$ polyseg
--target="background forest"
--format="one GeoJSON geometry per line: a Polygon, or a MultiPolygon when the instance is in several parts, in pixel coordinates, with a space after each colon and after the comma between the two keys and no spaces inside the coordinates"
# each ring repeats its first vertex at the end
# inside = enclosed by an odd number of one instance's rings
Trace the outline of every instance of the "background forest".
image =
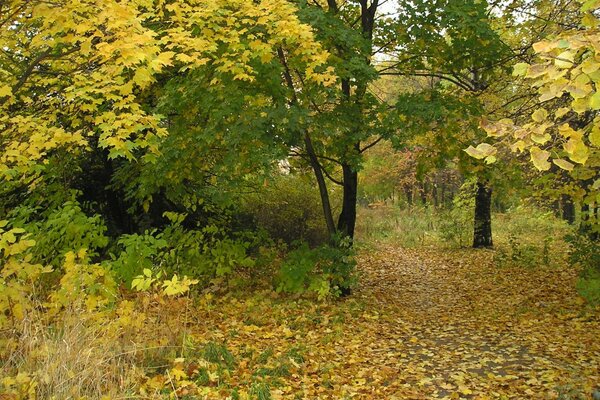
{"type": "Polygon", "coordinates": [[[232,398],[428,399],[600,398],[600,220],[600,0],[422,0],[55,0],[0,0],[0,369],[0,399],[232,398]]]}

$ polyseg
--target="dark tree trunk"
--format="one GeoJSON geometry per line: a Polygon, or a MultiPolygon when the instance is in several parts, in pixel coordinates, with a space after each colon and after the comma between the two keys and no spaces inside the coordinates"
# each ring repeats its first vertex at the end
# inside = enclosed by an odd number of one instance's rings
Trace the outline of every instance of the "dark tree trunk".
{"type": "Polygon", "coordinates": [[[309,157],[309,161],[314,173],[318,186],[325,220],[330,238],[334,236],[336,232],[327,187],[322,169],[315,151],[309,134],[306,131],[304,139],[307,152],[309,157]]]}
{"type": "Polygon", "coordinates": [[[444,180],[441,184],[441,203],[442,207],[446,207],[446,184],[444,180]]]}
{"type": "Polygon", "coordinates": [[[562,211],[562,218],[570,224],[574,224],[575,220],[575,206],[573,201],[571,197],[567,195],[562,195],[561,199],[562,211]]]}
{"type": "Polygon", "coordinates": [[[408,205],[411,206],[413,205],[413,190],[411,186],[409,185],[405,185],[405,192],[408,205]]]}
{"type": "Polygon", "coordinates": [[[427,204],[427,184],[426,182],[422,182],[421,185],[421,189],[420,193],[421,199],[422,204],[425,205],[427,204]]]}
{"type": "Polygon", "coordinates": [[[356,221],[357,190],[358,186],[358,175],[352,166],[345,163],[342,165],[343,175],[343,198],[342,209],[338,220],[337,229],[339,233],[352,239],[354,238],[354,234],[356,221]]]}
{"type": "Polygon", "coordinates": [[[491,223],[491,211],[492,189],[484,182],[477,182],[477,190],[475,200],[474,232],[473,241],[473,248],[493,247],[491,223]]]}

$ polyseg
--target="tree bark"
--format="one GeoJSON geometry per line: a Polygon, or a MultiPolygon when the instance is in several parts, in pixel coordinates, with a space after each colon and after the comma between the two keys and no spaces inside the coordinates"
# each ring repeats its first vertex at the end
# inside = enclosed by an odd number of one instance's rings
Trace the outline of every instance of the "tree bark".
{"type": "Polygon", "coordinates": [[[491,247],[493,246],[491,220],[492,189],[488,186],[486,182],[479,181],[477,184],[477,190],[475,200],[474,230],[473,243],[473,248],[491,247]]]}
{"type": "Polygon", "coordinates": [[[575,220],[575,206],[573,201],[571,197],[567,195],[562,195],[561,199],[562,211],[562,218],[570,224],[574,224],[575,220]]]}
{"type": "Polygon", "coordinates": [[[411,186],[407,184],[404,186],[407,202],[410,208],[413,204],[413,190],[411,186]]]}
{"type": "Polygon", "coordinates": [[[323,211],[326,224],[330,238],[336,234],[336,228],[334,222],[328,191],[321,165],[320,165],[309,134],[305,132],[304,140],[308,156],[309,156],[309,162],[313,170],[318,185],[323,211]]]}
{"type": "Polygon", "coordinates": [[[338,221],[337,228],[338,232],[347,237],[353,239],[354,235],[356,220],[357,193],[358,183],[358,175],[354,168],[347,163],[343,163],[342,167],[343,173],[343,198],[342,209],[338,221]]]}

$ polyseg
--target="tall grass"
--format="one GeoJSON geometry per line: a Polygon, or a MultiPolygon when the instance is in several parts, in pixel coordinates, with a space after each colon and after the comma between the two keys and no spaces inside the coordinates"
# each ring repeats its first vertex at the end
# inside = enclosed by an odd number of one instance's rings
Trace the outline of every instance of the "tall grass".
{"type": "MultiPolygon", "coordinates": [[[[449,210],[418,206],[407,208],[403,208],[392,205],[384,205],[375,208],[361,207],[358,213],[357,242],[367,245],[382,241],[396,243],[402,247],[416,247],[432,245],[457,248],[470,246],[473,232],[473,211],[466,208],[457,208],[449,210]]],[[[544,246],[549,251],[567,248],[563,238],[574,230],[565,222],[555,217],[550,213],[532,206],[523,205],[502,213],[494,213],[492,217],[493,240],[497,249],[509,251],[516,246],[535,248],[543,252],[544,246]]]]}

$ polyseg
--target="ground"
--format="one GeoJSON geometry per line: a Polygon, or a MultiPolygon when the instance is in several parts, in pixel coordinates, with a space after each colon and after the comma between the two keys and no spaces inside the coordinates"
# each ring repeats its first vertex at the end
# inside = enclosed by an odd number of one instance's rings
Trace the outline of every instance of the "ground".
{"type": "MultiPolygon", "coordinates": [[[[267,386],[273,398],[294,399],[543,399],[547,398],[588,399],[600,383],[600,313],[583,302],[574,289],[577,272],[571,268],[497,266],[493,261],[493,250],[408,250],[389,245],[380,245],[373,249],[360,251],[358,267],[361,275],[360,284],[351,297],[335,301],[317,303],[299,298],[294,300],[268,292],[250,295],[241,300],[235,296],[205,296],[189,316],[189,348],[178,368],[185,371],[190,380],[206,384],[199,392],[213,398],[248,394],[254,398],[267,398],[267,386]]],[[[165,375],[159,375],[157,386],[164,385],[165,375]]],[[[184,383],[178,393],[183,397],[187,392],[184,383]]]]}

